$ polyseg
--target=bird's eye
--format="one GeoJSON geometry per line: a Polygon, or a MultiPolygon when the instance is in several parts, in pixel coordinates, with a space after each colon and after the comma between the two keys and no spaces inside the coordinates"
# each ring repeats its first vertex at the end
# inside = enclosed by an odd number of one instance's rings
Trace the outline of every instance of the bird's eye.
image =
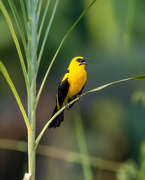
{"type": "Polygon", "coordinates": [[[84,59],[77,58],[79,59],[75,60],[80,63],[85,61],[84,60],[84,59]]]}

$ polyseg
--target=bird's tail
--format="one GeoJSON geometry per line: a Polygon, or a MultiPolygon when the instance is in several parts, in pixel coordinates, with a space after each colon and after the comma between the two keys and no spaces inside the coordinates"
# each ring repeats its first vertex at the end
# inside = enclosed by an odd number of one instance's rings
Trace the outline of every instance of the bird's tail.
{"type": "MultiPolygon", "coordinates": [[[[50,123],[49,128],[54,128],[59,127],[61,123],[63,120],[64,115],[64,111],[63,111],[50,123]]],[[[57,106],[56,106],[53,112],[52,116],[58,111],[57,108],[57,106]]]]}

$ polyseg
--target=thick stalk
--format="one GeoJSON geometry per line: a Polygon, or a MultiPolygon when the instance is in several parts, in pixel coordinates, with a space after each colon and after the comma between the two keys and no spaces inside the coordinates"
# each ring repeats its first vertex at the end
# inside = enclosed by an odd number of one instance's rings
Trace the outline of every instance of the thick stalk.
{"type": "Polygon", "coordinates": [[[37,30],[38,25],[37,10],[38,0],[28,0],[27,8],[28,18],[28,32],[29,30],[28,37],[28,60],[27,58],[28,66],[28,76],[30,83],[30,88],[28,92],[28,117],[30,121],[31,127],[31,128],[28,132],[28,170],[31,175],[32,173],[32,177],[31,180],[35,180],[35,151],[34,147],[35,143],[36,122],[36,112],[34,107],[35,103],[36,95],[36,75],[37,57],[37,49],[38,43],[37,39],[38,35],[37,30]]]}
{"type": "Polygon", "coordinates": [[[35,131],[31,130],[29,130],[28,133],[28,172],[33,175],[32,176],[31,180],[35,180],[35,152],[34,148],[35,138],[35,131]]]}

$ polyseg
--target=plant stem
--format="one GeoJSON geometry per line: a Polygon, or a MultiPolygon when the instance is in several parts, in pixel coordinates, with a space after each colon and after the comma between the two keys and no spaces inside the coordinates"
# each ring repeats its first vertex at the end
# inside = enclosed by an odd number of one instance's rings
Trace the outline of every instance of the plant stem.
{"type": "Polygon", "coordinates": [[[35,136],[35,131],[31,129],[31,130],[28,131],[28,170],[31,175],[32,173],[32,180],[35,180],[35,152],[34,148],[35,136]]]}
{"type": "Polygon", "coordinates": [[[82,164],[84,177],[85,180],[92,180],[93,178],[93,176],[91,170],[90,163],[90,159],[88,155],[88,152],[86,143],[84,130],[82,120],[80,115],[77,111],[77,108],[75,114],[74,119],[76,132],[78,144],[80,151],[82,164]]]}
{"type": "Polygon", "coordinates": [[[37,31],[38,25],[37,10],[38,0],[28,0],[27,8],[28,18],[28,32],[29,30],[28,37],[28,54],[29,58],[27,59],[28,65],[28,76],[30,84],[30,88],[28,92],[28,117],[30,121],[31,127],[31,128],[28,132],[28,170],[31,175],[32,173],[32,180],[35,180],[35,151],[34,147],[35,143],[36,122],[36,112],[34,108],[36,96],[36,76],[37,58],[37,51],[38,43],[37,39],[38,35],[37,31]]]}

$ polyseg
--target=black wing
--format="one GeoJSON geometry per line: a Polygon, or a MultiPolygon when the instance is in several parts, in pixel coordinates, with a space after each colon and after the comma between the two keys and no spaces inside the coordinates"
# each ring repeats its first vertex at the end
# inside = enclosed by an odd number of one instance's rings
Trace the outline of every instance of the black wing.
{"type": "MultiPolygon", "coordinates": [[[[58,88],[58,99],[59,105],[61,108],[63,104],[68,92],[69,87],[68,78],[66,78],[63,82],[61,79],[61,81],[58,88]]],[[[69,70],[67,70],[65,74],[70,72],[69,71],[69,70]]],[[[62,78],[63,80],[64,75],[62,78]]]]}

